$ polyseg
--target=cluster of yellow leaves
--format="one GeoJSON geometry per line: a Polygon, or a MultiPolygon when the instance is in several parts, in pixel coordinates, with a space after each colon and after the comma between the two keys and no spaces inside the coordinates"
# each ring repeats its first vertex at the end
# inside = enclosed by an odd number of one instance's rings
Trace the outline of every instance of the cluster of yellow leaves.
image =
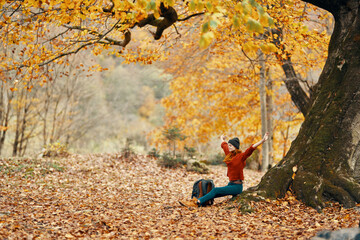
{"type": "MultiPolygon", "coordinates": [[[[135,2],[129,1],[115,1],[112,8],[112,1],[102,0],[96,2],[89,0],[45,0],[8,1],[4,0],[0,3],[2,13],[0,20],[0,39],[2,43],[0,59],[0,72],[8,72],[13,70],[23,74],[21,81],[35,81],[42,82],[43,66],[50,62],[64,64],[63,56],[76,53],[81,50],[92,49],[94,55],[99,55],[105,50],[111,54],[119,54],[119,47],[113,48],[113,52],[109,50],[113,41],[122,41],[124,37],[124,31],[134,26],[136,22],[147,17],[148,12],[157,11],[161,1],[144,0],[135,2]],[[107,9],[113,9],[113,14],[105,11],[107,9]]],[[[144,50],[144,56],[140,56],[135,60],[150,63],[156,59],[156,52],[144,50]]],[[[12,87],[12,91],[16,91],[17,87],[12,87]]]]}
{"type": "MultiPolygon", "coordinates": [[[[175,7],[179,10],[184,10],[189,13],[196,12],[206,12],[206,17],[202,29],[202,35],[200,41],[202,47],[208,46],[214,37],[213,31],[220,22],[219,18],[239,19],[246,25],[249,31],[263,32],[262,28],[272,26],[272,20],[261,5],[254,1],[245,0],[236,5],[236,1],[202,0],[181,1],[165,0],[115,1],[102,0],[94,2],[90,0],[36,0],[16,1],[2,0],[0,4],[3,13],[0,22],[1,39],[7,52],[13,46],[23,45],[22,49],[18,50],[20,58],[4,58],[1,67],[5,69],[15,69],[20,66],[33,67],[44,64],[48,61],[53,61],[66,52],[75,52],[79,49],[91,47],[93,45],[100,44],[101,48],[94,52],[98,54],[103,50],[108,48],[111,44],[104,44],[103,40],[107,38],[117,40],[121,39],[124,32],[134,27],[136,23],[147,17],[149,13],[153,13],[156,19],[160,17],[160,4],[163,3],[167,6],[175,7]]],[[[232,24],[236,25],[237,19],[232,24]]]]}
{"type": "Polygon", "coordinates": [[[226,1],[210,0],[206,1],[198,0],[191,0],[189,6],[189,11],[200,11],[206,9],[206,13],[201,31],[200,44],[200,48],[206,48],[212,43],[215,38],[214,32],[219,25],[226,26],[231,26],[234,31],[240,30],[244,25],[248,32],[264,33],[264,27],[270,27],[274,25],[273,19],[269,15],[263,7],[253,0],[245,0],[240,2],[234,1],[226,1]]]}
{"type": "MultiPolygon", "coordinates": [[[[193,209],[180,206],[178,200],[190,197],[193,183],[200,178],[212,178],[218,187],[227,184],[226,167],[211,167],[211,172],[205,176],[182,169],[164,169],[159,167],[155,160],[139,156],[132,159],[124,159],[116,154],[100,154],[96,155],[75,155],[60,159],[1,159],[0,164],[0,238],[5,239],[9,238],[24,239],[31,238],[54,239],[72,239],[85,238],[108,239],[148,239],[152,238],[171,239],[214,239],[234,239],[238,238],[257,239],[291,239],[308,238],[315,235],[319,230],[345,228],[357,226],[359,219],[358,212],[354,209],[344,209],[336,204],[331,204],[320,214],[313,209],[305,206],[291,196],[283,199],[252,203],[255,212],[245,215],[238,211],[238,204],[229,205],[227,201],[230,197],[215,199],[215,206],[193,209]]],[[[258,172],[245,169],[245,189],[258,183],[262,175],[258,172]]]]}

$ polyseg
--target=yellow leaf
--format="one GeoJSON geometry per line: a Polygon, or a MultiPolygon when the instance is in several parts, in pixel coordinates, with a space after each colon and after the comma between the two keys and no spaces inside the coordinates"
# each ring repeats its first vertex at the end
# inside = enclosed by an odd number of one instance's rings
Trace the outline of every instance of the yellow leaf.
{"type": "Polygon", "coordinates": [[[243,50],[246,52],[256,52],[259,48],[261,46],[259,46],[252,41],[250,41],[246,42],[243,46],[243,50]]]}
{"type": "Polygon", "coordinates": [[[263,53],[268,54],[273,53],[271,52],[276,52],[277,50],[276,46],[272,43],[265,43],[267,44],[262,44],[260,47],[263,52],[263,53]]]}
{"type": "Polygon", "coordinates": [[[242,13],[243,9],[241,2],[238,2],[235,7],[235,11],[240,13],[241,11],[242,13]]]}
{"type": "Polygon", "coordinates": [[[239,29],[240,27],[240,21],[237,15],[234,15],[233,20],[233,25],[235,29],[239,29]]]}
{"type": "Polygon", "coordinates": [[[203,10],[205,6],[204,2],[200,1],[201,2],[198,2],[196,9],[199,11],[203,11],[203,10]]]}
{"type": "Polygon", "coordinates": [[[263,33],[264,31],[263,26],[256,20],[250,17],[249,17],[247,22],[246,25],[248,30],[254,32],[263,33]]]}
{"type": "Polygon", "coordinates": [[[192,0],[189,5],[189,9],[190,11],[194,11],[196,7],[196,5],[194,1],[195,0],[192,0]]]}
{"type": "Polygon", "coordinates": [[[200,46],[201,48],[205,48],[208,47],[214,38],[215,37],[214,33],[210,31],[211,32],[207,32],[203,34],[202,35],[200,41],[200,46]]]}
{"type": "Polygon", "coordinates": [[[270,17],[267,13],[265,13],[261,15],[260,18],[260,22],[263,27],[269,27],[270,25],[269,21],[270,17]]]}
{"type": "Polygon", "coordinates": [[[210,12],[214,11],[213,10],[213,4],[212,6],[211,2],[207,2],[206,5],[207,10],[210,12]]]}
{"type": "Polygon", "coordinates": [[[169,6],[174,6],[174,0],[166,0],[165,4],[167,8],[168,5],[169,6]]]}
{"type": "Polygon", "coordinates": [[[68,3],[68,9],[74,9],[75,5],[74,1],[73,3],[72,1],[69,5],[68,3]]]}
{"type": "Polygon", "coordinates": [[[155,10],[154,12],[154,16],[157,20],[160,16],[160,14],[158,10],[155,10]]]}
{"type": "Polygon", "coordinates": [[[80,18],[83,20],[87,19],[86,18],[86,16],[82,14],[80,14],[80,18]]]}

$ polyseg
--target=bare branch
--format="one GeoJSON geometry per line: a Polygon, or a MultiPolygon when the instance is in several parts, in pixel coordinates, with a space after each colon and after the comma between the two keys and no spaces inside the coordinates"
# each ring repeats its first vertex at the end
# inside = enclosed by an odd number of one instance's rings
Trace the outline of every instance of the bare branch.
{"type": "Polygon", "coordinates": [[[255,66],[253,62],[256,60],[251,59],[245,52],[242,47],[241,49],[245,57],[248,58],[253,68],[255,69],[255,66]]]}
{"type": "Polygon", "coordinates": [[[181,35],[178,30],[175,24],[173,25],[176,31],[179,36],[177,37],[181,37],[181,35]]]}
{"type": "MultiPolygon", "coordinates": [[[[81,31],[85,31],[85,30],[89,31],[89,34],[93,35],[98,37],[97,41],[93,43],[99,42],[104,39],[105,40],[109,42],[106,44],[115,45],[116,45],[124,47],[130,42],[131,38],[131,33],[128,29],[125,33],[125,38],[123,41],[119,41],[105,36],[115,29],[121,20],[118,20],[118,22],[114,24],[112,28],[110,28],[107,32],[103,34],[80,26],[76,26],[62,25],[65,27],[69,29],[77,30],[81,31]]],[[[106,42],[100,42],[104,44],[106,42]]]]}
{"type": "MultiPolygon", "coordinates": [[[[82,49],[86,47],[97,43],[104,44],[116,45],[124,47],[130,42],[131,38],[131,32],[126,30],[125,35],[125,39],[122,41],[118,41],[105,36],[112,31],[115,27],[120,21],[120,19],[118,22],[114,24],[115,25],[104,34],[98,34],[99,39],[86,43],[82,45],[76,49],[75,50],[59,54],[59,55],[51,59],[40,64],[39,65],[39,66],[43,66],[55,61],[56,60],[68,55],[75,54],[79,52],[82,49]],[[104,39],[109,42],[100,41],[104,39]]],[[[71,29],[86,30],[88,30],[78,26],[70,27],[72,26],[64,26],[71,29]]],[[[95,36],[96,31],[92,31],[95,36]]],[[[18,68],[26,67],[23,65],[18,68]]]]}
{"type": "Polygon", "coordinates": [[[205,14],[205,12],[201,12],[203,13],[198,13],[190,15],[182,19],[178,19],[177,21],[185,21],[193,17],[205,14]]]}
{"type": "Polygon", "coordinates": [[[48,64],[52,62],[65,56],[78,53],[81,49],[85,48],[85,47],[93,44],[94,43],[90,42],[82,45],[78,48],[72,51],[63,53],[51,59],[40,64],[39,65],[40,67],[48,64]]]}
{"type": "Polygon", "coordinates": [[[69,31],[71,29],[66,29],[64,32],[60,33],[57,35],[49,39],[42,44],[49,42],[50,42],[59,37],[63,35],[69,31]]]}
{"type": "Polygon", "coordinates": [[[14,13],[15,15],[15,11],[16,13],[20,8],[22,5],[23,4],[19,4],[19,5],[10,15],[10,17],[12,17],[14,13]]]}

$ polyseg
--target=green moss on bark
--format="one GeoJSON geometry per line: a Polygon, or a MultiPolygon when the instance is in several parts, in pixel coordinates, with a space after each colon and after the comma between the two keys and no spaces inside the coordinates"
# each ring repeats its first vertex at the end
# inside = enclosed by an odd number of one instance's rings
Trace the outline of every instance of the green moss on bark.
{"type": "Polygon", "coordinates": [[[315,175],[312,173],[303,171],[299,171],[296,175],[293,184],[293,189],[296,196],[300,199],[307,205],[319,210],[319,209],[323,207],[322,199],[323,187],[323,181],[320,177],[315,175]]]}

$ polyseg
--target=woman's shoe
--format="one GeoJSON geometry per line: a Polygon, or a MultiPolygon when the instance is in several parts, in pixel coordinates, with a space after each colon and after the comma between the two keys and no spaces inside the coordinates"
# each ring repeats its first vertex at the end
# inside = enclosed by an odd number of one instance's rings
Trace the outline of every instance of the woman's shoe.
{"type": "Polygon", "coordinates": [[[193,198],[189,200],[182,200],[178,202],[183,206],[190,207],[198,207],[199,205],[198,199],[194,198],[193,198]]]}

